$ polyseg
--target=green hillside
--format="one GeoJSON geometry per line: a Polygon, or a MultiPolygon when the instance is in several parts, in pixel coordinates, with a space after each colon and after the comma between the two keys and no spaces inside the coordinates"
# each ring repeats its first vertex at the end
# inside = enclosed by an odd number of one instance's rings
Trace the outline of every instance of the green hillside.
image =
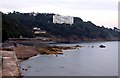
{"type": "Polygon", "coordinates": [[[86,22],[84,22],[81,18],[75,17],[74,18],[74,24],[71,25],[67,24],[55,24],[51,21],[53,21],[52,17],[56,14],[40,13],[38,13],[34,15],[34,13],[24,13],[16,12],[14,11],[13,13],[9,13],[7,14],[3,13],[3,19],[2,17],[3,25],[3,41],[7,40],[9,38],[16,38],[21,36],[22,35],[24,37],[34,37],[34,35],[32,31],[32,28],[35,27],[39,27],[43,30],[47,31],[47,35],[45,36],[49,37],[58,38],[66,40],[66,39],[73,40],[85,41],[86,40],[116,40],[118,37],[119,32],[115,30],[117,28],[113,29],[104,28],[106,27],[102,26],[103,27],[97,26],[90,21],[86,22]]]}

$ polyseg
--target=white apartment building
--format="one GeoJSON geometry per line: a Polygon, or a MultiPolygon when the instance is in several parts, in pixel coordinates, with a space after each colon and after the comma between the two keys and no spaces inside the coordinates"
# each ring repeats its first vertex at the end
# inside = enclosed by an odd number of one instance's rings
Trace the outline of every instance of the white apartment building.
{"type": "Polygon", "coordinates": [[[70,16],[64,16],[58,15],[54,15],[53,18],[53,23],[64,24],[62,23],[69,24],[70,24],[70,25],[74,23],[74,18],[70,16]]]}

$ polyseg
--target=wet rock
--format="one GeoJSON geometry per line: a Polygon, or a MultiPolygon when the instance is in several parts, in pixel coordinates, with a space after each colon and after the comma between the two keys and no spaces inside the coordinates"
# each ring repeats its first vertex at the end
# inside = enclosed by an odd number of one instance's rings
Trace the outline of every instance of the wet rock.
{"type": "Polygon", "coordinates": [[[103,45],[98,46],[101,48],[105,48],[105,46],[103,45]]]}
{"type": "Polygon", "coordinates": [[[74,47],[82,47],[78,45],[77,45],[74,47]]]}
{"type": "Polygon", "coordinates": [[[57,53],[56,56],[57,57],[58,57],[57,53]]]}
{"type": "Polygon", "coordinates": [[[25,69],[26,72],[28,69],[25,69]]]}
{"type": "Polygon", "coordinates": [[[24,68],[21,69],[24,70],[24,68]]]}

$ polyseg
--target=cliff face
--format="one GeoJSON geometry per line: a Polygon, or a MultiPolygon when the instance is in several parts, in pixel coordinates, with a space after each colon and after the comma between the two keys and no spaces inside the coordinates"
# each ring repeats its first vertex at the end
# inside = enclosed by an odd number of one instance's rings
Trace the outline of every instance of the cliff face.
{"type": "Polygon", "coordinates": [[[54,24],[53,21],[53,15],[55,15],[56,14],[36,13],[38,14],[30,13],[26,13],[12,12],[14,13],[3,14],[3,40],[7,40],[9,38],[18,37],[22,35],[24,37],[34,37],[34,35],[32,31],[32,28],[36,26],[36,27],[40,27],[43,30],[47,31],[46,37],[51,37],[55,40],[60,41],[67,41],[65,40],[72,41],[77,41],[96,40],[116,40],[118,37],[119,32],[112,29],[105,28],[104,26],[100,27],[101,26],[97,26],[90,21],[86,22],[84,22],[81,18],[75,17],[74,18],[74,23],[72,25],[66,24],[54,24]]]}

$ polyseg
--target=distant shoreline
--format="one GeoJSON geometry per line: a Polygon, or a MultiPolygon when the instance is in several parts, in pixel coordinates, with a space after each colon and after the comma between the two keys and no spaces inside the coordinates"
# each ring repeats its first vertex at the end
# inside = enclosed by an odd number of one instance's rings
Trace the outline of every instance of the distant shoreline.
{"type": "Polygon", "coordinates": [[[11,38],[7,41],[9,42],[13,42],[11,41],[15,42],[13,41],[20,43],[73,43],[86,42],[95,42],[108,41],[120,41],[120,39],[116,38],[117,39],[98,39],[100,38],[96,39],[89,39],[87,38],[82,40],[78,38],[79,39],[74,39],[60,38],[46,38],[46,39],[45,41],[43,37],[43,39],[39,38],[11,38]]]}

